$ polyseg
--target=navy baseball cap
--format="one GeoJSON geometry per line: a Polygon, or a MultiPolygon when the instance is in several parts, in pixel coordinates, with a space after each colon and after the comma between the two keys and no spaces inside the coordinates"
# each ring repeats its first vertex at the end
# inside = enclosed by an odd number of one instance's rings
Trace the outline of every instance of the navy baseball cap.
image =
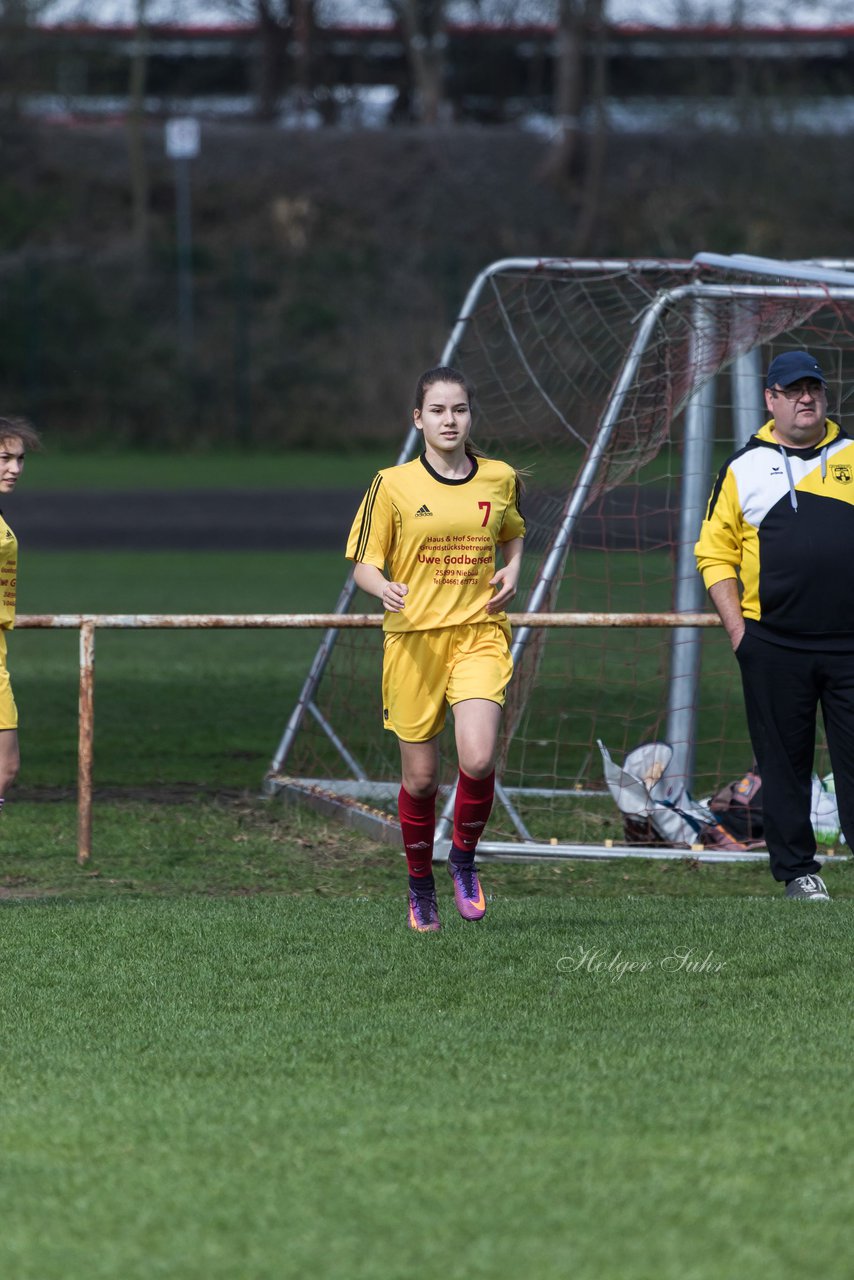
{"type": "Polygon", "coordinates": [[[816,359],[806,351],[790,351],[777,356],[770,364],[765,381],[766,388],[772,388],[775,384],[784,388],[799,380],[807,378],[815,379],[826,385],[826,379],[816,359]]]}

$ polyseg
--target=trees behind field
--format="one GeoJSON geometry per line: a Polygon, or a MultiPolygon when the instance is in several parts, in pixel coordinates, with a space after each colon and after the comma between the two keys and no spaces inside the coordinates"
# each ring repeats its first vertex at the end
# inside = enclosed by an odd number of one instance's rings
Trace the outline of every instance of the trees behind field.
{"type": "Polygon", "coordinates": [[[32,37],[32,27],[48,6],[49,0],[0,0],[0,87],[0,122],[5,124],[19,117],[22,97],[27,93],[34,79],[35,64],[38,58],[38,49],[32,37]]]}
{"type": "MultiPolygon", "coordinates": [[[[173,179],[160,132],[144,135],[150,184],[150,237],[146,269],[140,272],[131,237],[126,143],[121,127],[60,129],[38,126],[15,171],[0,178],[0,405],[35,419],[53,445],[354,448],[380,444],[395,452],[403,431],[413,373],[438,359],[474,275],[493,259],[510,256],[579,256],[573,192],[544,178],[548,141],[520,132],[476,129],[286,132],[243,126],[205,126],[193,174],[195,328],[190,359],[181,345],[173,179]]],[[[797,258],[854,256],[849,216],[854,190],[846,137],[789,137],[786,154],[800,176],[781,217],[776,148],[733,145],[728,134],[672,136],[613,136],[596,217],[585,252],[592,257],[689,257],[701,249],[797,258]],[[834,200],[815,202],[829,172],[835,175],[834,200]]]]}
{"type": "Polygon", "coordinates": [[[314,66],[317,57],[316,40],[316,0],[223,0],[223,9],[232,19],[255,27],[257,36],[254,81],[257,119],[270,122],[277,117],[283,94],[289,89],[294,95],[298,105],[306,106],[315,87],[314,66]]]}
{"type": "Polygon", "coordinates": [[[8,20],[0,29],[0,57],[7,49],[7,85],[20,82],[32,92],[64,99],[73,113],[82,98],[115,97],[127,91],[129,62],[137,60],[143,44],[149,56],[149,89],[155,103],[208,98],[207,112],[215,114],[217,95],[252,97],[259,121],[354,126],[372,90],[397,99],[385,122],[409,124],[514,123],[524,116],[552,117],[557,155],[578,150],[578,121],[589,131],[607,75],[611,95],[714,97],[853,91],[854,54],[842,28],[834,40],[819,41],[813,31],[796,32],[794,22],[848,20],[840,0],[810,6],[797,0],[765,0],[759,8],[734,0],[705,5],[698,0],[664,0],[651,11],[646,0],[365,0],[354,8],[344,0],[224,0],[198,7],[190,0],[123,0],[126,29],[97,26],[102,9],[94,0],[2,0],[8,20]],[[40,28],[35,41],[34,20],[75,19],[74,26],[40,28]],[[229,27],[197,25],[229,18],[229,27]],[[780,29],[755,33],[761,22],[780,29]]]}
{"type": "MultiPolygon", "coordinates": [[[[272,40],[256,82],[265,121],[203,122],[201,157],[192,163],[193,257],[196,332],[190,360],[179,342],[175,176],[163,150],[163,120],[145,112],[153,61],[149,24],[165,15],[157,0],[135,0],[133,58],[121,62],[122,119],[90,126],[73,119],[47,124],[21,113],[21,95],[31,83],[32,22],[52,10],[29,0],[0,0],[0,64],[7,70],[0,138],[8,162],[0,179],[0,404],[35,418],[50,434],[76,443],[329,446],[398,442],[400,427],[388,407],[408,403],[411,372],[438,357],[472,277],[492,259],[507,256],[689,256],[701,249],[800,257],[854,257],[847,217],[849,167],[845,135],[786,132],[786,153],[801,178],[781,215],[773,122],[742,113],[742,140],[677,120],[660,133],[608,133],[605,120],[607,15],[614,1],[560,0],[561,28],[551,120],[540,134],[468,123],[443,36],[450,12],[440,0],[416,0],[411,20],[433,53],[408,71],[398,129],[271,127],[286,98],[335,117],[322,66],[317,0],[245,0],[250,14],[266,4],[272,40]],[[815,202],[832,174],[834,198],[815,202]]],[[[522,11],[516,3],[477,11],[512,25],[522,11]]]]}

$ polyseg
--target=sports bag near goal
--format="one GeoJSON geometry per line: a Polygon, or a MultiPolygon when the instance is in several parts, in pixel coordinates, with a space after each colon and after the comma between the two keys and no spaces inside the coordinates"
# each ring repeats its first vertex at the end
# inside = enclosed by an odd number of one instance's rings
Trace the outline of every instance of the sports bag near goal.
{"type": "Polygon", "coordinates": [[[764,832],[762,808],[761,778],[754,763],[742,777],[722,787],[710,800],[709,807],[718,821],[734,839],[740,842],[748,849],[764,846],[764,832]]]}

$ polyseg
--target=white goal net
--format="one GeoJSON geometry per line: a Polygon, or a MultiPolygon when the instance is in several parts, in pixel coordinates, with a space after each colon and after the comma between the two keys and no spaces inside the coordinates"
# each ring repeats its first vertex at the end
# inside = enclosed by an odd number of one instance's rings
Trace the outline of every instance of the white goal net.
{"type": "MultiPolygon", "coordinates": [[[[508,700],[499,772],[499,800],[481,849],[511,841],[553,847],[599,844],[620,828],[605,788],[598,739],[617,761],[639,744],[663,740],[673,745],[675,766],[697,799],[743,774],[751,762],[737,670],[720,628],[644,626],[644,615],[706,611],[705,591],[694,567],[693,548],[714,475],[724,459],[765,421],[761,374],[778,351],[804,346],[817,355],[829,379],[830,414],[844,424],[854,383],[854,275],[841,264],[808,264],[700,255],[688,261],[509,260],[491,265],[473,284],[440,362],[459,366],[476,389],[473,439],[485,451],[525,471],[526,552],[516,611],[603,614],[599,625],[516,629],[514,640],[516,672],[508,700]],[[633,614],[629,626],[608,625],[607,614],[633,614]]],[[[293,782],[361,803],[372,813],[393,815],[399,770],[396,741],[379,726],[381,638],[376,630],[337,629],[326,633],[265,781],[268,792],[293,782]]],[[[337,611],[373,614],[377,604],[347,583],[337,611]]],[[[410,431],[397,460],[414,456],[419,439],[410,431]]],[[[446,783],[456,776],[449,742],[446,783]]]]}

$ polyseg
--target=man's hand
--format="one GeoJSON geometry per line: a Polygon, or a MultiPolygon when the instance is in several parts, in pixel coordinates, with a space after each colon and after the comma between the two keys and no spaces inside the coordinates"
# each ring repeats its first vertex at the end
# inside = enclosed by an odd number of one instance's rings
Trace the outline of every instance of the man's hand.
{"type": "Polygon", "coordinates": [[[728,578],[715,583],[709,590],[709,595],[714,606],[720,617],[729,637],[733,650],[737,649],[744,635],[745,626],[738,583],[735,578],[728,578]]]}

